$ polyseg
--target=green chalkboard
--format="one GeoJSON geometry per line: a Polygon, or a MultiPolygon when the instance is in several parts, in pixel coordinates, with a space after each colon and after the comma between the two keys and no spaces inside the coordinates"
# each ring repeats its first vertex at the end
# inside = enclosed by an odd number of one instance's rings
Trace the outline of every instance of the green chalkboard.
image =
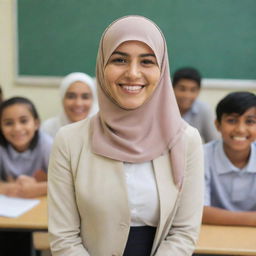
{"type": "Polygon", "coordinates": [[[248,79],[256,79],[256,0],[97,0],[17,0],[18,52],[18,75],[45,76],[61,76],[74,71],[79,71],[94,75],[96,55],[100,36],[107,25],[117,18],[130,14],[144,15],[156,22],[165,34],[169,51],[171,71],[182,66],[193,66],[199,69],[205,78],[248,79]]]}

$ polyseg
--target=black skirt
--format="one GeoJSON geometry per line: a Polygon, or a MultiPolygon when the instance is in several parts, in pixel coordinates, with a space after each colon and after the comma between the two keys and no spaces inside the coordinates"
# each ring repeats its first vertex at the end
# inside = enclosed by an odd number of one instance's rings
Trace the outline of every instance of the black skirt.
{"type": "Polygon", "coordinates": [[[151,252],[152,247],[155,236],[156,229],[155,227],[145,226],[140,226],[138,227],[130,227],[130,229],[128,239],[125,250],[123,256],[149,256],[151,252]]]}

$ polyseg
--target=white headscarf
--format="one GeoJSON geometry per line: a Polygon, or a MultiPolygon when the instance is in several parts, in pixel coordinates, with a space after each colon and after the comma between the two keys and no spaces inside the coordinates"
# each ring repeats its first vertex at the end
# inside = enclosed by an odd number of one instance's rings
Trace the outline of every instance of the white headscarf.
{"type": "Polygon", "coordinates": [[[84,73],[78,72],[73,72],[75,73],[70,73],[70,74],[64,77],[60,85],[60,89],[61,99],[63,100],[68,89],[74,82],[78,82],[79,81],[84,83],[90,88],[92,92],[93,100],[92,105],[89,112],[88,117],[92,116],[96,113],[98,112],[98,103],[96,90],[96,86],[95,82],[92,77],[84,73]]]}

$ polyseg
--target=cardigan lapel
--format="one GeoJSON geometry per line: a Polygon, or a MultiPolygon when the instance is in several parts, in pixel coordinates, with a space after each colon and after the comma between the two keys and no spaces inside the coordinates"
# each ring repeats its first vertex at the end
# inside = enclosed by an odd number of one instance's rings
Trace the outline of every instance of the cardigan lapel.
{"type": "Polygon", "coordinates": [[[160,218],[155,237],[154,243],[152,248],[152,252],[155,252],[156,249],[162,237],[161,237],[164,231],[164,228],[168,219],[172,213],[179,193],[178,188],[175,186],[172,175],[172,171],[170,163],[169,154],[164,154],[153,161],[154,170],[155,174],[158,191],[159,195],[160,207],[160,218]]]}

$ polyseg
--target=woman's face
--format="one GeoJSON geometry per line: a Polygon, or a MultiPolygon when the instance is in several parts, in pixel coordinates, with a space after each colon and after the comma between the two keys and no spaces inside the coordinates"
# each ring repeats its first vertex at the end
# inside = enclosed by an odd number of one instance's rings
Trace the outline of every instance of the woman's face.
{"type": "Polygon", "coordinates": [[[155,54],[149,46],[142,42],[138,41],[126,41],[117,47],[110,57],[105,68],[104,73],[105,81],[108,87],[107,89],[120,106],[126,109],[134,109],[140,107],[153,93],[158,83],[160,76],[160,71],[155,54]]]}
{"type": "Polygon", "coordinates": [[[74,122],[79,121],[87,117],[88,114],[92,105],[93,99],[92,92],[88,85],[82,82],[78,81],[71,84],[66,92],[63,102],[64,109],[66,114],[71,122],[74,122]]]}

